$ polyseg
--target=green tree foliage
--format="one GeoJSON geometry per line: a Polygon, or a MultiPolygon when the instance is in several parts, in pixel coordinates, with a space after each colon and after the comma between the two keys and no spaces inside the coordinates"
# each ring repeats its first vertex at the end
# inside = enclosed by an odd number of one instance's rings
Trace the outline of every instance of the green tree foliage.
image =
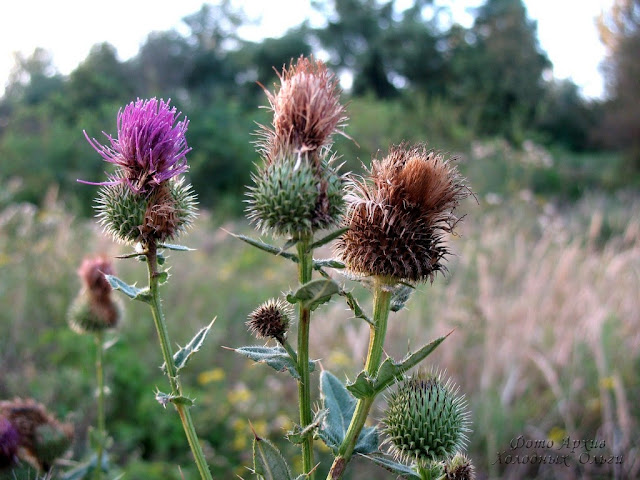
{"type": "Polygon", "coordinates": [[[640,64],[637,59],[640,51],[640,0],[616,0],[609,13],[600,17],[599,26],[601,38],[608,50],[608,57],[606,63],[606,72],[608,92],[610,100],[605,106],[605,114],[599,133],[606,144],[626,151],[629,166],[640,173],[640,64]]]}
{"type": "Polygon", "coordinates": [[[450,92],[455,101],[466,105],[469,113],[467,119],[478,133],[493,135],[503,133],[517,142],[523,129],[532,122],[536,111],[536,106],[544,93],[543,72],[552,66],[545,54],[541,51],[537,40],[536,23],[527,18],[526,10],[521,0],[489,0],[477,10],[475,21],[470,30],[454,29],[450,39],[452,44],[451,79],[452,88],[450,92]]]}
{"type": "MultiPolygon", "coordinates": [[[[359,143],[343,138],[336,139],[349,167],[355,169],[391,142],[426,140],[445,149],[465,151],[475,136],[503,136],[517,143],[530,136],[575,150],[593,148],[588,134],[600,113],[600,105],[584,101],[573,82],[543,82],[543,73],[551,65],[537,43],[535,22],[528,20],[522,0],[489,0],[475,11],[476,21],[470,28],[447,24],[447,8],[434,5],[433,0],[415,0],[401,9],[394,0],[331,0],[316,7],[328,18],[325,25],[311,27],[307,22],[282,34],[256,43],[242,39],[239,33],[249,20],[233,1],[225,0],[204,7],[184,19],[185,29],[151,32],[135,57],[121,62],[113,45],[105,43],[94,46],[85,60],[65,78],[56,72],[49,53],[39,48],[31,56],[18,55],[12,76],[0,104],[0,178],[21,178],[20,199],[41,203],[48,185],[56,184],[71,208],[86,214],[91,213],[92,191],[75,180],[100,181],[111,166],[101,162],[82,135],[84,129],[91,138],[116,133],[114,115],[123,105],[137,98],[160,97],[168,99],[191,120],[189,132],[191,178],[204,208],[226,205],[242,205],[237,201],[249,179],[255,157],[253,147],[255,124],[268,122],[265,112],[256,107],[267,104],[260,84],[270,87],[281,68],[297,57],[315,52],[328,57],[333,69],[353,79],[352,87],[344,96],[351,95],[349,134],[359,143]]],[[[635,60],[638,0],[619,0],[619,5],[636,5],[635,10],[618,9],[603,26],[610,48],[609,76],[612,99],[606,106],[605,122],[596,130],[607,145],[637,152],[638,74],[635,60]]]]}

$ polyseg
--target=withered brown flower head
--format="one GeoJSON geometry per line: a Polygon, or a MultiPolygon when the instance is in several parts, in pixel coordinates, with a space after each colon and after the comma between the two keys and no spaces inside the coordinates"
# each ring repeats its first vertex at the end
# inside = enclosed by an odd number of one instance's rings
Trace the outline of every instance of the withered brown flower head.
{"type": "Polygon", "coordinates": [[[250,315],[246,324],[251,332],[259,338],[272,338],[277,340],[282,343],[290,324],[291,310],[281,299],[270,299],[254,310],[250,315]]]}
{"type": "Polygon", "coordinates": [[[411,147],[402,145],[393,147],[383,160],[373,160],[371,170],[366,178],[352,181],[348,189],[346,225],[350,228],[337,242],[337,252],[351,271],[358,274],[387,277],[397,281],[419,282],[434,279],[437,272],[447,271],[441,260],[450,253],[443,239],[444,234],[451,232],[459,219],[453,214],[460,201],[471,194],[457,170],[442,154],[420,145],[411,147]]]}
{"type": "Polygon", "coordinates": [[[321,61],[300,57],[295,65],[293,63],[279,74],[280,86],[278,92],[272,93],[265,89],[274,115],[272,130],[265,128],[262,133],[263,139],[260,146],[268,160],[278,153],[289,151],[298,153],[311,152],[331,143],[331,138],[334,133],[339,132],[347,119],[344,107],[340,104],[338,82],[334,76],[321,61]]]}
{"type": "Polygon", "coordinates": [[[72,425],[61,423],[52,416],[43,405],[31,399],[24,400],[17,398],[10,401],[0,401],[0,416],[8,420],[18,434],[19,440],[18,456],[40,470],[48,471],[55,459],[65,453],[71,443],[73,435],[72,425]]]}
{"type": "Polygon", "coordinates": [[[113,290],[104,275],[114,275],[113,267],[110,259],[102,256],[96,257],[88,257],[83,260],[81,265],[77,271],[85,287],[90,293],[94,297],[101,299],[108,297],[113,290]]]}
{"type": "Polygon", "coordinates": [[[102,256],[86,257],[77,271],[83,283],[83,288],[71,305],[68,312],[68,323],[73,330],[80,333],[103,331],[117,327],[123,315],[122,303],[112,294],[112,288],[104,275],[114,275],[114,270],[110,259],[102,256]]]}

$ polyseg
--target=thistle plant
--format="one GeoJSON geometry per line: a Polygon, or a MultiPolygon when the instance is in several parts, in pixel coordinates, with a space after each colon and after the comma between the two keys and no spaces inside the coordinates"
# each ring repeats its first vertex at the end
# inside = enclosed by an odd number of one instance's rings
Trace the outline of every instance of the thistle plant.
{"type": "Polygon", "coordinates": [[[188,247],[167,243],[176,239],[190,227],[196,215],[196,200],[191,188],[182,175],[188,171],[186,156],[190,150],[185,137],[189,122],[185,119],[177,121],[181,114],[167,101],[154,99],[131,102],[117,114],[117,138],[104,134],[109,142],[104,146],[84,132],[88,141],[104,160],[117,167],[105,182],[92,183],[100,186],[97,202],[97,215],[106,232],[117,241],[134,247],[134,251],[120,258],[138,258],[146,263],[148,272],[148,286],[139,289],[108,273],[104,277],[113,289],[122,291],[128,298],[149,304],[160,344],[163,361],[162,369],[168,378],[170,393],[156,392],[156,398],[162,406],[173,405],[179,416],[202,480],[212,478],[189,411],[194,402],[184,394],[179,375],[191,356],[200,349],[213,323],[200,330],[187,345],[174,354],[170,340],[160,297],[160,287],[167,283],[169,275],[165,267],[164,250],[188,251],[188,247]]]}
{"type": "Polygon", "coordinates": [[[101,256],[85,258],[78,270],[78,274],[82,282],[83,286],[68,310],[68,322],[71,329],[80,334],[90,334],[94,336],[96,355],[97,415],[96,429],[89,432],[93,447],[96,453],[95,460],[91,459],[86,464],[78,466],[74,471],[78,479],[81,472],[87,476],[93,474],[93,478],[100,480],[107,465],[105,453],[111,441],[107,433],[105,415],[105,397],[106,389],[104,381],[104,352],[113,342],[105,343],[105,333],[116,328],[123,318],[123,303],[112,294],[112,288],[107,279],[106,275],[114,275],[112,262],[108,258],[101,256]]]}
{"type": "Polygon", "coordinates": [[[72,425],[59,422],[43,405],[31,399],[17,399],[0,401],[0,478],[4,478],[4,471],[11,469],[6,478],[18,478],[19,472],[30,472],[34,470],[40,473],[48,473],[54,465],[55,460],[64,455],[71,445],[73,437],[72,425]]]}
{"type": "MultiPolygon", "coordinates": [[[[339,101],[338,83],[322,62],[303,58],[282,71],[274,93],[265,89],[273,117],[271,125],[261,127],[257,151],[261,158],[248,191],[247,216],[261,232],[280,240],[280,246],[242,235],[235,236],[257,248],[297,264],[299,285],[283,299],[271,299],[249,315],[248,328],[260,339],[275,339],[276,346],[245,346],[234,350],[253,360],[290,373],[298,383],[299,422],[287,435],[288,440],[301,446],[302,472],[297,478],[314,478],[319,466],[314,459],[314,440],[321,439],[335,455],[326,479],[341,479],[353,454],[363,455],[403,478],[473,478],[470,463],[457,455],[465,443],[468,416],[450,384],[437,377],[402,381],[406,372],[426,358],[447,336],[438,338],[399,361],[383,356],[389,313],[402,310],[416,284],[434,281],[438,272],[446,272],[445,262],[449,252],[445,239],[459,221],[454,212],[461,200],[472,194],[450,159],[422,145],[394,145],[382,160],[374,160],[363,178],[338,173],[336,153],[332,151],[332,136],[345,133],[346,113],[339,101]],[[347,386],[325,369],[320,373],[320,409],[312,415],[311,375],[317,362],[309,359],[310,325],[313,312],[336,295],[343,297],[356,318],[368,322],[370,333],[368,352],[362,371],[347,386]],[[397,400],[382,428],[365,425],[376,397],[398,381],[403,387],[389,397],[397,400]],[[372,315],[368,314],[345,285],[337,282],[328,270],[346,271],[345,276],[370,288],[373,294],[372,315]],[[286,302],[297,309],[297,343],[291,346],[287,339],[292,323],[286,302]],[[335,241],[336,259],[314,259],[314,250],[335,241]],[[397,440],[404,437],[401,428],[416,429],[422,436],[406,447],[397,440]],[[380,453],[380,435],[387,434],[395,458],[380,453]],[[418,454],[415,445],[424,445],[428,461],[418,454]],[[424,383],[425,392],[416,387],[413,395],[403,391],[424,383]]],[[[264,479],[294,479],[286,460],[271,442],[255,435],[253,473],[264,479]]]]}

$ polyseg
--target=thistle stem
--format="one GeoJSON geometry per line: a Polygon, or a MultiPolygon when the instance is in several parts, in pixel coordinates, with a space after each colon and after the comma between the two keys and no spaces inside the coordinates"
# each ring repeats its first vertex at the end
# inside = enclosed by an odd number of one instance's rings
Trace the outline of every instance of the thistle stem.
{"type": "Polygon", "coordinates": [[[104,402],[104,383],[103,360],[103,332],[100,331],[95,334],[96,356],[97,401],[97,428],[100,441],[97,446],[97,462],[94,479],[99,480],[103,479],[103,472],[102,467],[104,451],[104,444],[106,437],[106,428],[104,402]]]}
{"type": "MultiPolygon", "coordinates": [[[[298,381],[298,388],[300,423],[303,430],[312,423],[310,381],[309,360],[309,336],[311,312],[309,308],[303,308],[300,304],[299,311],[298,336],[298,369],[300,377],[298,381]]],[[[313,268],[313,254],[309,247],[311,238],[303,237],[297,242],[297,249],[299,261],[298,266],[299,283],[303,285],[311,281],[313,268]]],[[[303,473],[308,475],[308,480],[313,480],[314,476],[313,467],[314,467],[313,438],[310,434],[304,440],[302,447],[303,473]]]]}
{"type": "MultiPolygon", "coordinates": [[[[173,360],[173,355],[163,311],[162,311],[159,293],[159,278],[157,258],[157,247],[156,243],[150,243],[146,254],[149,276],[149,290],[151,297],[149,301],[162,352],[167,375],[171,386],[171,392],[173,396],[182,396],[182,389],[173,360]]],[[[205,459],[203,451],[196,433],[189,409],[183,404],[174,404],[179,415],[188,441],[202,480],[213,480],[205,459]]]]}
{"type": "MultiPolygon", "coordinates": [[[[368,377],[375,378],[381,363],[391,301],[391,291],[388,284],[384,279],[376,278],[374,293],[374,309],[372,323],[370,327],[370,341],[365,366],[365,370],[368,377]]],[[[326,480],[334,480],[341,479],[352,456],[359,436],[365,424],[369,412],[375,398],[374,396],[359,399],[346,434],[332,465],[326,480]]]]}

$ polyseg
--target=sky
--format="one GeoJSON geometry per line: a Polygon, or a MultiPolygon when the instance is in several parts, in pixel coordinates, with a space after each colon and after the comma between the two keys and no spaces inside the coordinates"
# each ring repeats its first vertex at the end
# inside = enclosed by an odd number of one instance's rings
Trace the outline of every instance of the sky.
{"type": "MultiPolygon", "coordinates": [[[[108,2],[91,0],[19,0],[5,2],[0,17],[0,94],[4,88],[14,62],[14,52],[18,51],[28,55],[37,47],[42,47],[52,52],[54,65],[61,74],[69,74],[87,55],[95,43],[109,42],[117,49],[120,60],[125,60],[135,55],[150,31],[161,31],[180,27],[182,18],[199,10],[204,0],[112,0],[108,2]]],[[[606,52],[600,42],[594,20],[603,10],[607,12],[613,0],[524,0],[530,17],[537,21],[539,41],[554,65],[553,75],[558,79],[571,78],[586,97],[602,97],[604,89],[603,81],[599,66],[606,52]]],[[[322,24],[322,19],[311,9],[309,0],[233,0],[254,20],[260,19],[258,25],[244,30],[242,35],[251,40],[277,36],[311,16],[312,24],[322,24]]],[[[466,26],[471,25],[472,17],[467,8],[481,5],[483,0],[437,0],[438,5],[451,5],[453,20],[466,26]]],[[[410,0],[398,0],[398,4],[406,3],[410,0]]]]}

